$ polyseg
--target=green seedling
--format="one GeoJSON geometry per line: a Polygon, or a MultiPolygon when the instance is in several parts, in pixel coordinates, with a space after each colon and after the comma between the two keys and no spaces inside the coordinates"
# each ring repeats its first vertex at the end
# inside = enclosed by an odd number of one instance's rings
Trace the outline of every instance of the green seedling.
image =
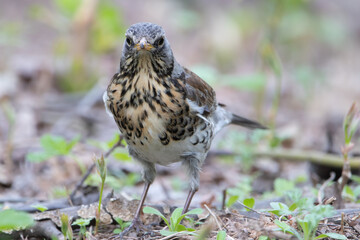
{"type": "Polygon", "coordinates": [[[8,210],[4,210],[0,211],[0,232],[3,231],[16,230],[28,228],[34,224],[34,221],[31,215],[27,213],[13,210],[11,209],[6,209],[8,210]]]}
{"type": "Polygon", "coordinates": [[[96,221],[95,234],[99,233],[98,232],[98,228],[100,220],[101,206],[102,202],[102,198],[107,171],[106,167],[106,163],[103,156],[101,156],[101,158],[96,160],[96,165],[97,171],[101,179],[101,186],[100,191],[99,202],[97,211],[96,216],[96,221]]]}
{"type": "Polygon", "coordinates": [[[193,232],[196,230],[192,228],[188,228],[181,224],[181,221],[187,216],[193,214],[201,214],[203,210],[199,208],[191,210],[184,214],[181,214],[183,209],[184,208],[176,208],[173,212],[170,218],[169,222],[162,213],[158,210],[154,208],[146,206],[142,211],[146,214],[154,214],[162,218],[166,224],[169,230],[161,230],[160,232],[163,236],[167,236],[180,232],[186,233],[190,235],[197,235],[193,232]]]}
{"type": "Polygon", "coordinates": [[[226,238],[226,232],[223,230],[219,230],[221,231],[218,231],[216,238],[216,240],[225,240],[226,238]]]}
{"type": "Polygon", "coordinates": [[[70,223],[68,215],[63,213],[60,217],[61,223],[61,231],[65,239],[73,240],[73,232],[70,223]]]}
{"type": "Polygon", "coordinates": [[[123,221],[123,220],[119,218],[115,218],[116,222],[119,224],[119,228],[114,229],[113,233],[116,234],[118,234],[122,232],[127,227],[131,224],[131,222],[123,221]]]}
{"type": "Polygon", "coordinates": [[[40,142],[43,150],[39,151],[30,153],[27,154],[26,159],[31,162],[42,162],[47,160],[52,157],[57,156],[66,156],[70,154],[73,148],[79,140],[81,138],[77,137],[68,142],[63,137],[51,135],[50,134],[46,134],[41,137],[40,142]]]}
{"type": "Polygon", "coordinates": [[[80,237],[81,239],[85,239],[86,233],[86,226],[87,226],[91,223],[89,222],[93,219],[86,219],[80,218],[78,219],[72,223],[72,225],[76,225],[80,227],[80,237]]]}
{"type": "Polygon", "coordinates": [[[35,204],[30,206],[33,207],[40,211],[41,212],[47,211],[49,209],[45,206],[40,204],[35,204]]]}
{"type": "Polygon", "coordinates": [[[247,208],[244,209],[247,211],[251,211],[249,210],[252,209],[254,207],[255,203],[255,199],[253,198],[246,198],[245,200],[244,198],[243,204],[247,207],[249,207],[247,208]],[[251,209],[247,209],[249,208],[250,208],[251,209]]]}
{"type": "Polygon", "coordinates": [[[298,240],[307,240],[322,239],[328,237],[336,239],[348,239],[343,235],[335,233],[328,233],[315,236],[320,221],[324,218],[330,217],[334,214],[332,206],[328,205],[320,205],[314,206],[313,202],[310,205],[310,200],[306,198],[300,198],[289,207],[285,203],[275,202],[271,203],[272,210],[267,211],[281,217],[273,222],[285,233],[288,233],[295,236],[298,240]],[[290,217],[294,217],[298,225],[298,231],[286,222],[290,217]]]}
{"type": "Polygon", "coordinates": [[[235,186],[237,187],[227,189],[227,193],[229,196],[229,197],[226,203],[226,207],[230,207],[237,201],[243,201],[247,195],[248,196],[249,196],[252,190],[252,186],[251,186],[253,179],[254,178],[249,177],[245,177],[235,186]]]}
{"type": "Polygon", "coordinates": [[[348,181],[351,177],[351,172],[350,165],[348,157],[349,152],[351,151],[354,146],[354,143],[352,142],[352,138],[355,133],[357,130],[360,123],[360,111],[354,102],[351,107],[344,119],[343,124],[343,128],[345,139],[345,144],[341,147],[341,151],[343,156],[344,161],[341,178],[339,180],[339,189],[342,193],[344,189],[344,188],[348,181]]]}

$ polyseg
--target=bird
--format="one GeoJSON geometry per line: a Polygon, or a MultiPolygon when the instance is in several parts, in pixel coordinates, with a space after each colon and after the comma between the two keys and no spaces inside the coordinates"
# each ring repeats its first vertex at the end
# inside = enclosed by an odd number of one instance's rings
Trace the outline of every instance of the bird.
{"type": "Polygon", "coordinates": [[[131,25],[126,32],[120,62],[120,68],[113,76],[103,96],[106,110],[116,123],[127,144],[129,154],[142,166],[142,178],[145,184],[143,192],[132,222],[128,228],[123,231],[121,237],[134,228],[138,233],[141,226],[140,216],[149,188],[156,176],[156,164],[165,166],[180,161],[187,172],[189,180],[189,192],[182,211],[183,213],[187,212],[193,197],[199,188],[199,181],[200,171],[215,135],[224,127],[230,124],[239,125],[251,129],[267,129],[262,124],[234,114],[228,110],[224,104],[217,102],[215,92],[212,87],[197,75],[177,62],[175,58],[163,28],[157,24],[146,22],[142,22],[131,25]]]}

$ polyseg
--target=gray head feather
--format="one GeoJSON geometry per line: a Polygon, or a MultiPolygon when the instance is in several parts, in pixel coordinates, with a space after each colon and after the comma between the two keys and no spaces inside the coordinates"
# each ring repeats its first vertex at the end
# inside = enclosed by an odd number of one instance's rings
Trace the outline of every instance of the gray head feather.
{"type": "Polygon", "coordinates": [[[176,64],[170,45],[165,36],[165,32],[161,26],[151,23],[137,23],[129,27],[125,34],[126,35],[126,39],[124,43],[120,67],[122,70],[131,69],[137,69],[137,66],[133,66],[138,64],[140,58],[145,58],[151,61],[151,65],[159,77],[166,75],[171,75],[174,67],[176,64]],[[146,51],[137,49],[135,46],[140,43],[140,42],[144,37],[147,43],[151,44],[152,48],[146,51]]]}

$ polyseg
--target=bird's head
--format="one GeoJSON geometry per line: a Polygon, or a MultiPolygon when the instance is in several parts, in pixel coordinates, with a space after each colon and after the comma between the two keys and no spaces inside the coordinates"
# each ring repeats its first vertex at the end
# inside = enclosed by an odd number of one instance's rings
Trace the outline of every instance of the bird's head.
{"type": "Polygon", "coordinates": [[[154,71],[159,73],[159,75],[171,72],[174,64],[174,59],[172,51],[170,45],[165,36],[165,32],[162,27],[155,24],[149,23],[138,23],[129,27],[125,34],[126,38],[124,43],[122,55],[122,67],[130,69],[138,69],[140,67],[152,67],[154,71]],[[143,64],[142,66],[138,66],[140,62],[150,63],[152,64],[143,64]],[[134,68],[134,63],[136,66],[134,68]]]}

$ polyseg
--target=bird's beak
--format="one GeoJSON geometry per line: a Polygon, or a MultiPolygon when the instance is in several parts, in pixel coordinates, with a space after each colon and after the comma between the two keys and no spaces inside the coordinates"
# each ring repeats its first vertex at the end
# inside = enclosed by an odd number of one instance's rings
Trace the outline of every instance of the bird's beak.
{"type": "Polygon", "coordinates": [[[138,50],[145,50],[149,51],[153,48],[154,48],[150,43],[149,44],[144,36],[140,41],[140,42],[135,45],[135,48],[138,50]]]}

